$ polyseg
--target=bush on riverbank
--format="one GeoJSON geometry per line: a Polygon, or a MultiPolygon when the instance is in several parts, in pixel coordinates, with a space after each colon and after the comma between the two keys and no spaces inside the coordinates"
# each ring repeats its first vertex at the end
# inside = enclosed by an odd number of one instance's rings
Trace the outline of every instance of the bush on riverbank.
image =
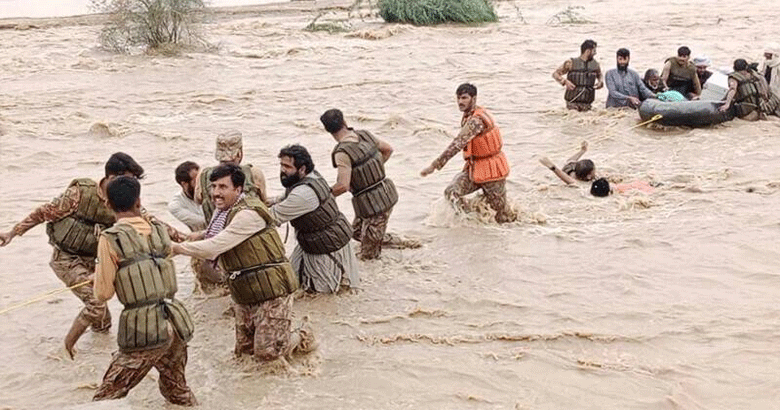
{"type": "Polygon", "coordinates": [[[386,22],[405,23],[416,25],[433,25],[451,22],[462,23],[471,23],[494,22],[498,20],[495,10],[490,0],[378,0],[379,14],[386,22]]]}
{"type": "Polygon", "coordinates": [[[153,49],[168,48],[172,45],[187,44],[201,40],[197,29],[203,17],[206,8],[204,0],[92,0],[92,7],[97,11],[108,14],[108,20],[98,38],[103,47],[118,51],[126,51],[133,47],[143,46],[153,49]]]}

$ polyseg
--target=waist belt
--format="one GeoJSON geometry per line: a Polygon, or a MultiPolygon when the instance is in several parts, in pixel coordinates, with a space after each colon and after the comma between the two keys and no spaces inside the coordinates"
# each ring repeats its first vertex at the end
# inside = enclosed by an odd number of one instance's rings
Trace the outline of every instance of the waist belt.
{"type": "Polygon", "coordinates": [[[283,265],[287,261],[281,261],[279,262],[274,262],[266,264],[259,265],[254,267],[248,268],[238,271],[231,272],[231,273],[228,277],[229,280],[235,280],[237,277],[247,273],[255,272],[256,271],[271,267],[283,265]]]}
{"type": "Polygon", "coordinates": [[[385,178],[384,178],[379,181],[357,192],[352,192],[353,196],[358,196],[376,187],[382,183],[384,182],[385,178]]]}
{"type": "Polygon", "coordinates": [[[165,259],[165,256],[159,255],[155,255],[141,254],[143,255],[138,255],[132,258],[126,259],[119,262],[118,267],[120,269],[142,261],[151,259],[158,267],[160,263],[157,261],[160,259],[165,259]]]}
{"type": "MultiPolygon", "coordinates": [[[[138,308],[155,305],[159,305],[163,307],[167,304],[173,302],[173,299],[162,298],[164,299],[141,302],[130,304],[126,304],[124,305],[126,309],[133,309],[138,308]]],[[[165,317],[167,320],[167,315],[163,309],[165,317]]]]}

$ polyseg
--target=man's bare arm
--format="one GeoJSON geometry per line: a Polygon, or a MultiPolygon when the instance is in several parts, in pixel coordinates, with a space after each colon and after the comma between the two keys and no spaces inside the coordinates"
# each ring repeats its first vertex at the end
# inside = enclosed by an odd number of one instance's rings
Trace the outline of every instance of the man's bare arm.
{"type": "Polygon", "coordinates": [[[565,173],[559,168],[552,163],[547,157],[540,158],[540,163],[552,171],[564,182],[568,185],[574,184],[577,182],[567,174],[565,173]]]}
{"type": "Polygon", "coordinates": [[[588,145],[587,141],[583,141],[581,144],[581,148],[578,152],[568,159],[567,159],[566,163],[574,162],[579,160],[583,154],[587,151],[588,145]]]}

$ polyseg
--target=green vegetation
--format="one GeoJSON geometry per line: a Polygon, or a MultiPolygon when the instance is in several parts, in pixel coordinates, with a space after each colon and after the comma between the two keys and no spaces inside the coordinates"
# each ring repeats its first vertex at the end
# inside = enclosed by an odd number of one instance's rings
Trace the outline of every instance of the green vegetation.
{"type": "Polygon", "coordinates": [[[103,47],[118,51],[127,51],[131,48],[140,46],[152,49],[171,49],[172,45],[191,44],[202,40],[196,29],[204,17],[206,8],[204,0],[92,0],[92,9],[108,14],[108,19],[99,36],[99,40],[103,47]]]}
{"type": "Polygon", "coordinates": [[[593,22],[581,16],[581,12],[585,8],[582,6],[569,6],[564,10],[559,12],[552,16],[547,22],[548,25],[567,24],[588,24],[593,22]]]}
{"type": "Polygon", "coordinates": [[[490,0],[378,0],[379,14],[386,22],[401,23],[407,23],[415,25],[433,25],[451,22],[472,24],[486,22],[495,22],[499,19],[490,0]]]}

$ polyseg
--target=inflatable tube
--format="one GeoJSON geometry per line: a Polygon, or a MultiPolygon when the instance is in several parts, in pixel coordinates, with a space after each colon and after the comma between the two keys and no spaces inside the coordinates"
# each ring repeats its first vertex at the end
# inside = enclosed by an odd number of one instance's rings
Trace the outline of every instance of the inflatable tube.
{"type": "Polygon", "coordinates": [[[639,108],[639,113],[642,120],[645,121],[652,119],[655,115],[661,114],[662,118],[656,122],[663,125],[670,126],[682,126],[699,127],[708,126],[728,121],[734,118],[733,109],[726,112],[720,112],[719,109],[722,103],[710,101],[689,101],[665,102],[655,99],[648,99],[643,102],[639,108]]]}

